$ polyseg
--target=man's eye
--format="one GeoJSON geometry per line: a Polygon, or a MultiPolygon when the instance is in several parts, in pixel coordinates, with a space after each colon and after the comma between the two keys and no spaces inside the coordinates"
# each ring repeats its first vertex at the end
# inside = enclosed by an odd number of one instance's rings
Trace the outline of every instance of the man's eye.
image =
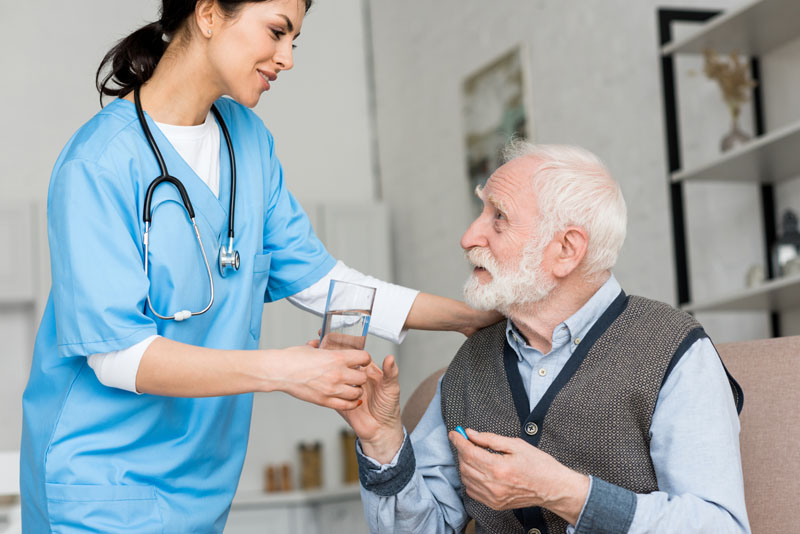
{"type": "Polygon", "coordinates": [[[499,211],[495,213],[495,220],[504,220],[506,219],[505,215],[501,212],[500,213],[499,211]]]}

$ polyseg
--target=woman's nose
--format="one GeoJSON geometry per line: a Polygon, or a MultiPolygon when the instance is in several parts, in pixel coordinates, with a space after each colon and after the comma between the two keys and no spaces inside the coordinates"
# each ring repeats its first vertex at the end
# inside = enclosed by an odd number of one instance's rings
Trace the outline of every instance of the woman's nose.
{"type": "Polygon", "coordinates": [[[277,64],[281,70],[289,70],[294,66],[293,59],[293,46],[290,41],[288,45],[281,46],[275,56],[275,60],[277,64]]]}

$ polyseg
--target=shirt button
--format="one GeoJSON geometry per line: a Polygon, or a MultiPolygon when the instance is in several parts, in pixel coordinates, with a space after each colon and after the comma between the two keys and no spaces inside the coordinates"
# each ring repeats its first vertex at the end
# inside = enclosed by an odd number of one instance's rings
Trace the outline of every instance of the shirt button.
{"type": "Polygon", "coordinates": [[[580,338],[576,338],[574,341],[575,346],[576,345],[579,345],[581,341],[581,339],[580,338]]]}
{"type": "Polygon", "coordinates": [[[541,532],[539,529],[535,528],[531,528],[528,532],[528,534],[541,534],[541,532]]]}
{"type": "Polygon", "coordinates": [[[527,422],[524,429],[525,433],[531,436],[535,435],[538,431],[538,426],[536,423],[532,422],[527,422]]]}
{"type": "Polygon", "coordinates": [[[548,371],[544,368],[540,368],[538,372],[539,376],[543,377],[546,376],[547,372],[548,371]]]}

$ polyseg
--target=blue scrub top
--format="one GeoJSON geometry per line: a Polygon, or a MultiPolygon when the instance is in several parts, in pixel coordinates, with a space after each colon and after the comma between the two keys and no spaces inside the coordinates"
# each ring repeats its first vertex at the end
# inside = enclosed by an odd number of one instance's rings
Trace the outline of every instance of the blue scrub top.
{"type": "Polygon", "coordinates": [[[175,398],[137,394],[101,385],[87,362],[87,355],[124,349],[154,334],[192,345],[222,349],[257,349],[263,304],[297,293],[323,277],[336,263],[315,235],[303,210],[286,188],[271,134],[252,111],[225,97],[216,103],[229,129],[236,154],[237,184],[234,245],[242,257],[239,271],[222,278],[216,266],[221,243],[226,243],[230,184],[227,147],[221,142],[219,199],[182,159],[149,117],[149,125],[171,174],[181,179],[189,195],[214,278],[215,300],[209,312],[182,322],[159,320],[145,307],[148,288],[154,309],[165,316],[184,309],[201,310],[209,300],[209,286],[203,258],[176,188],[162,183],[153,196],[149,279],[144,274],[142,207],[148,184],[161,173],[142,132],[132,103],[120,98],[103,109],[72,137],[57,161],[51,179],[48,200],[48,230],[51,256],[52,288],[36,340],[30,378],[23,397],[23,426],[21,469],[23,524],[26,532],[222,532],[244,460],[252,406],[252,394],[207,398],[175,398]]]}

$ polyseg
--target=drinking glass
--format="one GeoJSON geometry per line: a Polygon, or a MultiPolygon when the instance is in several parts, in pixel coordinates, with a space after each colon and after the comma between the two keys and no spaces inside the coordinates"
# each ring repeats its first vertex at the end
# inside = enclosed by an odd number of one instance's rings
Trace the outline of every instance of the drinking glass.
{"type": "Polygon", "coordinates": [[[331,280],[327,299],[320,340],[320,349],[353,349],[364,350],[376,289],[368,286],[337,280],[331,280]]]}

